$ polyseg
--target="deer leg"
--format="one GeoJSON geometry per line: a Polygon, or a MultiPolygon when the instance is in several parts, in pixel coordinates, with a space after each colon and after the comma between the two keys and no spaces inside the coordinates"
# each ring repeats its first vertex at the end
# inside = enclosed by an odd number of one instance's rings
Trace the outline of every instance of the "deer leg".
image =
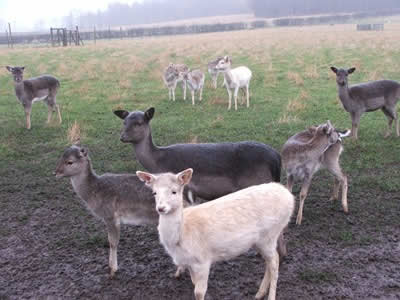
{"type": "Polygon", "coordinates": [[[351,112],[352,126],[352,131],[351,133],[353,138],[356,140],[358,139],[358,131],[359,123],[361,115],[358,113],[351,112]]]}
{"type": "Polygon", "coordinates": [[[186,85],[186,81],[184,81],[186,80],[182,81],[182,86],[184,93],[183,99],[186,100],[186,90],[187,86],[186,85]]]}
{"type": "Polygon", "coordinates": [[[195,103],[195,91],[193,90],[191,91],[192,97],[192,104],[194,107],[195,103]]]}
{"type": "Polygon", "coordinates": [[[196,300],[204,300],[205,295],[207,290],[208,282],[209,270],[210,266],[209,264],[205,264],[203,265],[191,266],[189,270],[190,270],[191,278],[193,283],[195,287],[194,291],[196,300]]]}
{"type": "Polygon", "coordinates": [[[338,199],[339,189],[341,185],[342,188],[342,206],[345,213],[348,213],[347,192],[348,188],[348,184],[347,177],[341,170],[338,159],[332,166],[328,166],[328,170],[335,176],[335,184],[333,194],[331,197],[331,199],[333,198],[338,199]]]}
{"type": "Polygon", "coordinates": [[[177,266],[177,269],[175,274],[174,275],[175,278],[179,278],[180,277],[183,272],[184,274],[185,268],[186,267],[181,266],[177,266]]]}
{"type": "Polygon", "coordinates": [[[286,231],[287,227],[281,232],[281,233],[278,239],[277,250],[279,254],[280,257],[283,258],[286,256],[287,256],[287,251],[286,242],[284,236],[284,232],[286,231]]]}
{"type": "Polygon", "coordinates": [[[51,119],[53,112],[54,109],[52,105],[48,104],[48,115],[46,123],[49,124],[51,121],[51,119]]]}
{"type": "Polygon", "coordinates": [[[246,89],[247,103],[247,108],[249,108],[249,85],[246,85],[246,89]]]}
{"type": "Polygon", "coordinates": [[[108,238],[110,247],[109,261],[110,273],[110,277],[113,278],[115,274],[118,269],[117,254],[117,248],[119,243],[120,235],[120,224],[117,220],[113,220],[107,223],[108,234],[108,238]]]}
{"type": "Polygon", "coordinates": [[[388,127],[386,132],[384,136],[386,138],[390,136],[392,131],[392,125],[394,119],[396,123],[396,134],[398,137],[398,126],[397,113],[391,109],[389,108],[383,107],[382,110],[388,119],[388,127]]]}
{"type": "Polygon", "coordinates": [[[203,85],[202,87],[201,85],[200,89],[199,94],[200,92],[199,97],[199,101],[202,101],[203,85]]]}
{"type": "Polygon", "coordinates": [[[287,188],[292,194],[292,191],[294,183],[294,176],[292,175],[287,175],[287,188]]]}
{"type": "Polygon", "coordinates": [[[24,106],[25,115],[26,121],[26,127],[27,129],[31,129],[31,113],[32,107],[30,106],[24,106]]]}
{"type": "Polygon", "coordinates": [[[238,95],[239,87],[236,87],[234,93],[234,98],[235,106],[235,110],[237,110],[237,99],[238,95]]]}
{"type": "Polygon", "coordinates": [[[300,193],[300,201],[298,213],[297,217],[296,222],[297,225],[301,225],[302,219],[303,208],[305,199],[307,196],[312,177],[310,176],[308,177],[306,177],[303,182],[300,193]]]}
{"type": "Polygon", "coordinates": [[[217,89],[217,75],[212,75],[212,79],[214,88],[217,89]]]}
{"type": "Polygon", "coordinates": [[[329,200],[329,201],[333,201],[338,199],[339,196],[340,182],[336,176],[334,179],[334,183],[333,190],[332,194],[329,200]]]}
{"type": "Polygon", "coordinates": [[[227,87],[228,95],[229,95],[229,99],[228,110],[232,109],[231,108],[231,103],[232,93],[230,89],[228,88],[230,87],[227,87]]]}
{"type": "Polygon", "coordinates": [[[276,295],[276,290],[278,277],[279,265],[279,255],[276,250],[276,249],[268,247],[266,242],[265,244],[257,244],[257,248],[263,257],[264,258],[266,267],[263,279],[261,283],[258,291],[255,297],[257,299],[263,299],[267,292],[269,287],[269,292],[268,299],[270,300],[275,299],[276,295]]]}
{"type": "Polygon", "coordinates": [[[60,125],[62,123],[62,119],[60,109],[58,104],[55,104],[55,105],[58,115],[60,125]]]}

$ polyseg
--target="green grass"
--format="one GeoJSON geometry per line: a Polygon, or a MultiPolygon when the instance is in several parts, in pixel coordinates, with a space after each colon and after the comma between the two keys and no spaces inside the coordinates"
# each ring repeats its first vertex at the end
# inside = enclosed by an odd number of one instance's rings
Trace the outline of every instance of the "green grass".
{"type": "MultiPolygon", "coordinates": [[[[60,79],[61,87],[57,98],[62,110],[63,122],[60,126],[55,121],[50,125],[45,124],[47,109],[41,102],[33,106],[31,131],[25,130],[22,106],[17,103],[12,84],[11,76],[3,69],[0,73],[0,95],[2,103],[0,107],[0,172],[4,177],[10,167],[24,170],[34,176],[50,176],[63,149],[68,146],[67,133],[69,127],[77,120],[83,131],[82,143],[89,147],[95,168],[100,172],[132,172],[141,166],[133,159],[131,146],[119,142],[120,120],[111,113],[113,109],[121,107],[131,110],[143,110],[153,105],[157,109],[152,125],[154,141],[160,146],[180,142],[210,142],[254,140],[269,144],[279,150],[288,137],[309,126],[330,120],[339,128],[349,128],[351,124],[349,116],[337,101],[335,80],[329,69],[329,65],[346,66],[356,65],[358,69],[349,81],[356,82],[370,80],[372,70],[377,70],[377,77],[400,79],[400,69],[396,63],[400,55],[397,45],[383,39],[376,32],[353,39],[350,32],[336,44],[337,33],[328,29],[315,37],[318,47],[310,48],[314,34],[306,29],[297,36],[305,41],[290,40],[293,32],[270,29],[241,33],[241,44],[235,39],[220,34],[118,41],[114,46],[111,42],[100,42],[95,46],[60,48],[24,48],[12,50],[0,49],[0,58],[3,64],[26,65],[27,77],[49,72],[60,79]],[[168,92],[161,80],[162,71],[169,61],[184,62],[194,67],[200,67],[205,71],[206,62],[228,50],[232,56],[234,66],[247,65],[253,72],[250,109],[240,105],[238,111],[227,111],[227,94],[224,88],[211,89],[208,77],[203,101],[193,107],[190,101],[183,102],[180,89],[177,89],[177,102],[168,101],[168,92]],[[206,42],[221,38],[220,45],[206,42]],[[309,74],[309,67],[314,67],[315,75],[309,74]]],[[[350,176],[350,190],[361,190],[366,186],[393,192],[399,190],[399,139],[382,137],[387,122],[381,111],[366,114],[362,117],[358,141],[346,140],[342,161],[343,168],[350,176]]]]}

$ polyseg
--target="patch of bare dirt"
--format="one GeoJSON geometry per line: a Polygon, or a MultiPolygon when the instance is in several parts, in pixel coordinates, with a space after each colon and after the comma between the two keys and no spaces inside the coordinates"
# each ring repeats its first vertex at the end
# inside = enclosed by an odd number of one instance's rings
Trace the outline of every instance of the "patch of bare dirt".
{"type": "MultiPolygon", "coordinates": [[[[88,213],[73,192],[68,180],[55,181],[51,176],[38,178],[32,171],[21,170],[11,165],[9,169],[0,171],[0,270],[0,299],[53,299],[57,298],[74,299],[194,299],[193,286],[187,273],[180,279],[171,278],[176,268],[160,244],[156,228],[127,226],[123,228],[118,254],[120,268],[115,279],[109,279],[108,258],[108,242],[103,224],[88,213]]],[[[313,182],[310,194],[306,200],[302,226],[297,226],[292,222],[287,234],[288,246],[288,257],[280,264],[277,299],[400,299],[400,194],[373,190],[353,190],[350,181],[349,198],[349,215],[343,213],[339,202],[328,202],[332,178],[322,178],[320,183],[313,182]]],[[[253,299],[264,272],[263,259],[252,249],[246,254],[231,261],[219,263],[212,267],[206,299],[253,299]]]]}

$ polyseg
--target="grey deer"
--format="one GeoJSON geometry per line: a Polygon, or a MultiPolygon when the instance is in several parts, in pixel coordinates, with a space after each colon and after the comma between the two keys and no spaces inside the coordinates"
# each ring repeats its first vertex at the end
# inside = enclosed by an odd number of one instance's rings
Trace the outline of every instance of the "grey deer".
{"type": "Polygon", "coordinates": [[[221,71],[216,68],[216,65],[217,67],[219,61],[223,59],[223,57],[218,57],[218,58],[214,60],[209,62],[207,66],[208,72],[210,74],[214,88],[216,89],[217,87],[218,75],[221,71]]]}
{"type": "Polygon", "coordinates": [[[31,116],[32,104],[37,101],[43,100],[48,105],[48,114],[47,123],[50,123],[53,111],[57,110],[60,125],[62,121],[60,110],[58,104],[56,104],[56,95],[60,85],[59,80],[53,76],[49,75],[44,75],[24,80],[23,75],[25,67],[16,67],[6,66],[7,70],[12,73],[14,82],[16,96],[23,106],[24,108],[26,119],[26,125],[27,129],[31,129],[31,116]]]}
{"type": "Polygon", "coordinates": [[[199,101],[203,100],[202,99],[202,96],[205,78],[205,77],[204,73],[200,70],[196,70],[184,72],[180,72],[179,75],[179,80],[185,81],[191,91],[192,99],[192,105],[195,105],[195,92],[199,91],[199,101]]]}
{"type": "MultiPolygon", "coordinates": [[[[123,126],[120,137],[121,142],[132,144],[138,161],[142,164],[145,169],[153,173],[170,172],[177,173],[183,169],[193,168],[195,172],[191,181],[185,190],[185,199],[192,203],[197,196],[205,200],[213,200],[217,198],[250,186],[273,181],[280,182],[281,161],[280,154],[270,146],[258,142],[246,141],[234,143],[228,143],[176,144],[164,147],[158,147],[153,143],[150,124],[155,112],[155,108],[149,108],[146,112],[138,111],[115,110],[114,114],[123,120],[123,126]]],[[[279,250],[281,257],[286,254],[283,239],[280,239],[279,250]]]]}
{"type": "Polygon", "coordinates": [[[342,137],[350,135],[350,130],[342,132],[335,129],[328,119],[327,123],[312,127],[307,130],[300,132],[289,138],[283,146],[281,151],[283,168],[286,169],[287,177],[287,187],[291,193],[295,180],[300,180],[302,184],[300,195],[300,203],[296,221],[296,224],[300,225],[302,221],[302,214],[305,199],[307,196],[313,175],[321,168],[325,168],[335,176],[335,182],[331,199],[332,200],[338,199],[340,186],[342,187],[342,204],[344,212],[348,213],[347,194],[348,187],[347,176],[342,172],[339,161],[343,149],[342,142],[342,137]]]}
{"type": "Polygon", "coordinates": [[[136,225],[149,224],[156,225],[158,222],[158,215],[155,210],[155,201],[151,191],[136,175],[130,174],[112,174],[108,173],[100,176],[96,174],[92,167],[91,161],[86,148],[74,145],[66,149],[58,162],[55,173],[57,178],[64,177],[69,177],[74,190],[90,212],[102,220],[105,224],[107,229],[110,248],[109,258],[110,276],[113,277],[118,269],[117,254],[117,249],[120,237],[120,228],[121,224],[127,224],[136,225]]]}
{"type": "Polygon", "coordinates": [[[182,72],[188,72],[189,68],[184,64],[176,64],[170,63],[166,69],[164,70],[163,79],[163,80],[169,91],[169,100],[171,100],[175,101],[175,90],[178,83],[181,82],[182,87],[184,95],[183,94],[183,99],[186,100],[186,80],[179,78],[179,73],[182,72]]]}
{"type": "Polygon", "coordinates": [[[348,83],[348,75],[353,73],[357,68],[343,69],[339,69],[335,67],[331,67],[331,69],[336,75],[336,79],[339,97],[346,111],[350,113],[352,124],[352,135],[356,140],[358,137],[358,129],[361,116],[364,112],[369,112],[381,109],[388,119],[388,128],[385,134],[385,137],[390,136],[392,129],[392,124],[394,120],[395,122],[396,135],[399,136],[399,124],[398,115],[396,109],[396,105],[400,97],[400,83],[392,80],[380,80],[357,84],[349,86],[348,83]]]}

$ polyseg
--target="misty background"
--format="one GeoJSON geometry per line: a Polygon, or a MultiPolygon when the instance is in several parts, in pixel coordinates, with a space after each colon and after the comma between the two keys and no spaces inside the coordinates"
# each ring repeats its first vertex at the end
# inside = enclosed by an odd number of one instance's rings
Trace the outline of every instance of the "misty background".
{"type": "MultiPolygon", "coordinates": [[[[71,28],[77,25],[82,29],[89,29],[95,26],[100,29],[109,27],[124,26],[172,21],[204,17],[244,14],[252,14],[256,17],[274,18],[278,17],[323,14],[380,11],[387,11],[391,9],[400,8],[400,0],[268,0],[215,0],[211,1],[203,0],[122,0],[112,0],[94,1],[88,10],[89,1],[82,1],[86,4],[82,8],[60,8],[56,14],[51,11],[51,7],[45,5],[46,0],[43,0],[43,7],[47,7],[46,16],[37,18],[29,25],[25,22],[27,17],[21,17],[16,13],[6,19],[0,12],[0,27],[4,32],[9,21],[16,31],[48,31],[49,27],[57,26],[71,28]]],[[[0,10],[6,9],[7,1],[0,5],[0,10]]],[[[35,17],[35,13],[33,12],[27,16],[35,17]]],[[[17,1],[22,6],[24,0],[17,1]]],[[[78,7],[76,0],[74,6],[78,7]]],[[[41,1],[36,2],[41,6],[41,1]]]]}

